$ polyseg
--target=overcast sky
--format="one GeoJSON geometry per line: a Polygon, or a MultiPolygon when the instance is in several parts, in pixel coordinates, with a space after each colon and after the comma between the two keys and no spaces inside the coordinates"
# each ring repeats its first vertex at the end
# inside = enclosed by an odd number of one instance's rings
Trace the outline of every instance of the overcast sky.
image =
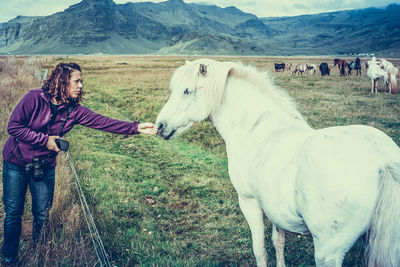
{"type": "MultiPolygon", "coordinates": [[[[384,7],[391,3],[396,3],[400,4],[400,0],[311,0],[183,0],[187,3],[200,3],[215,4],[221,7],[234,6],[245,12],[252,13],[259,17],[282,16],[291,16],[303,14],[309,14],[359,8],[373,7],[384,7]]],[[[71,5],[79,2],[82,0],[0,0],[0,22],[6,22],[18,15],[31,16],[44,16],[53,14],[56,12],[62,11],[71,5]]],[[[129,2],[142,2],[144,1],[126,0],[114,0],[117,4],[129,2]]],[[[155,0],[151,2],[163,2],[155,0]]]]}

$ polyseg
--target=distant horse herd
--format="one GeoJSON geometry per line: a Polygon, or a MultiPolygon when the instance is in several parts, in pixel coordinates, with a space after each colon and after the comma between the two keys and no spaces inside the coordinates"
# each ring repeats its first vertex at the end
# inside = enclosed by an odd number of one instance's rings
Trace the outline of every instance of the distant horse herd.
{"type": "Polygon", "coordinates": [[[398,87],[399,71],[397,67],[396,67],[390,62],[384,59],[376,59],[374,56],[371,60],[367,61],[368,70],[367,74],[371,81],[371,93],[377,93],[377,82],[379,79],[383,79],[390,94],[391,93],[398,93],[398,87]]]}
{"type": "MultiPolygon", "coordinates": [[[[367,75],[371,80],[371,92],[377,92],[377,83],[379,79],[383,79],[386,86],[385,91],[392,93],[398,93],[399,69],[390,62],[384,59],[376,59],[374,56],[372,59],[365,62],[365,68],[368,70],[367,75]]],[[[293,63],[275,63],[275,71],[278,72],[282,70],[284,72],[285,70],[290,71],[292,75],[297,75],[310,74],[315,75],[317,70],[316,64],[299,63],[293,67],[293,63]]],[[[338,67],[340,76],[345,76],[352,75],[352,70],[356,71],[356,76],[361,76],[361,61],[358,57],[353,61],[347,61],[343,59],[335,58],[333,62],[333,67],[338,67]]],[[[327,62],[323,62],[319,65],[319,69],[321,76],[330,76],[330,68],[327,62]]]]}

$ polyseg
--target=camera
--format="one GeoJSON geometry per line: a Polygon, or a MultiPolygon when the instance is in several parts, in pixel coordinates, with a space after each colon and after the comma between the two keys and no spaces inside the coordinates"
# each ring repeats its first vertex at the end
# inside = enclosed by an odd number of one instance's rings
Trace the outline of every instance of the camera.
{"type": "Polygon", "coordinates": [[[25,170],[27,177],[32,176],[32,177],[35,181],[39,181],[43,179],[44,173],[45,161],[38,158],[34,158],[32,162],[25,165],[25,170]]]}
{"type": "Polygon", "coordinates": [[[67,151],[69,147],[69,142],[63,139],[56,139],[55,141],[58,147],[61,151],[67,151]]]}

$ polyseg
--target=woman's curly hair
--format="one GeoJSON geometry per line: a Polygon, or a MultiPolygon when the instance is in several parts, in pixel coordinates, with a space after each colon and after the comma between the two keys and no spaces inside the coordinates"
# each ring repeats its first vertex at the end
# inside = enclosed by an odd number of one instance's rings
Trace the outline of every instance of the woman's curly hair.
{"type": "MultiPolygon", "coordinates": [[[[68,85],[69,85],[72,72],[77,71],[81,72],[81,68],[78,64],[71,62],[67,63],[59,63],[52,72],[49,78],[43,83],[42,88],[43,92],[51,98],[55,97],[56,101],[59,102],[59,101],[68,103],[72,101],[69,97],[68,89],[68,85]]],[[[84,93],[83,90],[78,98],[73,100],[76,104],[80,102],[84,93]]]]}

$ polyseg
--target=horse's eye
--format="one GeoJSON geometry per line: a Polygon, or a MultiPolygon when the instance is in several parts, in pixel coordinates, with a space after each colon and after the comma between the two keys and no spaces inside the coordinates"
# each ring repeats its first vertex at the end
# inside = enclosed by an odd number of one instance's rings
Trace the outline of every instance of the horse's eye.
{"type": "Polygon", "coordinates": [[[190,93],[189,90],[189,88],[187,88],[184,90],[184,94],[187,95],[190,93]]]}

